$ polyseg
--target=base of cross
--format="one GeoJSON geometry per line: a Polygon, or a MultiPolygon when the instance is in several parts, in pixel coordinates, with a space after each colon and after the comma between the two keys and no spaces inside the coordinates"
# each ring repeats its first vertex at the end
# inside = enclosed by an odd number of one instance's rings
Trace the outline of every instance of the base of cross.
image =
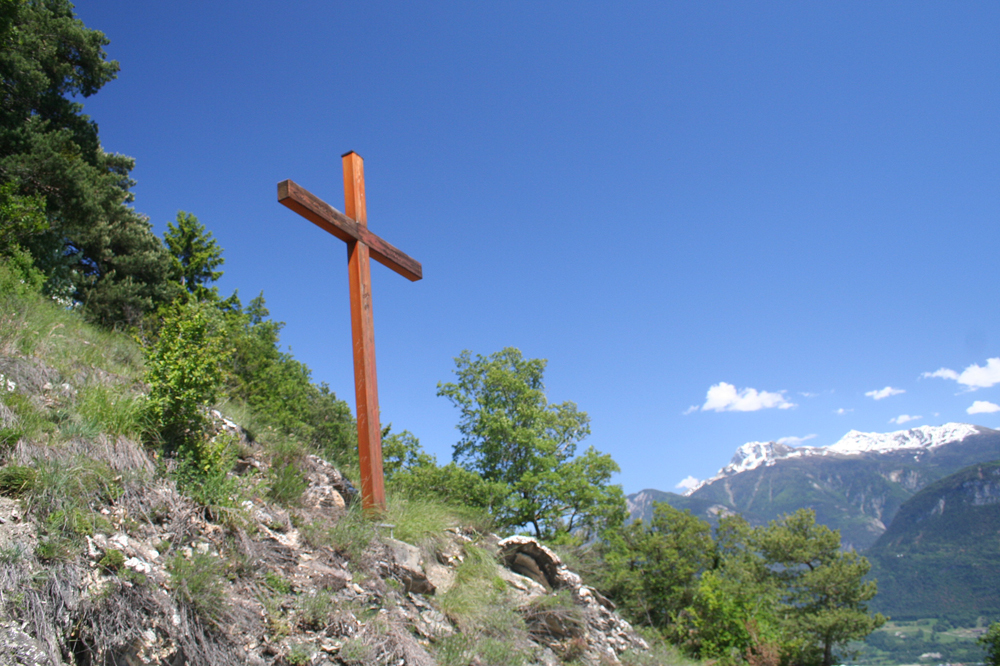
{"type": "Polygon", "coordinates": [[[367,228],[363,159],[353,151],[342,155],[344,177],[345,213],[340,212],[289,180],[278,183],[278,201],[323,229],[347,243],[354,368],[359,459],[361,471],[362,504],[366,513],[382,513],[386,508],[375,356],[370,271],[370,262],[372,258],[412,281],[423,279],[421,264],[371,232],[367,228]]]}

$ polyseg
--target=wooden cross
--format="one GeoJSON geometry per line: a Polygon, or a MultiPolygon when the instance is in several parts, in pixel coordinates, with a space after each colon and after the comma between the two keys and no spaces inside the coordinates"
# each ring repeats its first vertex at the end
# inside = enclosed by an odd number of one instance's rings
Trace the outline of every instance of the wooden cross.
{"type": "Polygon", "coordinates": [[[363,159],[353,151],[342,155],[345,198],[345,215],[290,180],[278,183],[278,201],[333,235],[347,243],[356,399],[357,427],[363,506],[366,511],[385,511],[385,501],[375,357],[369,256],[412,281],[422,279],[422,265],[367,229],[363,159]]]}

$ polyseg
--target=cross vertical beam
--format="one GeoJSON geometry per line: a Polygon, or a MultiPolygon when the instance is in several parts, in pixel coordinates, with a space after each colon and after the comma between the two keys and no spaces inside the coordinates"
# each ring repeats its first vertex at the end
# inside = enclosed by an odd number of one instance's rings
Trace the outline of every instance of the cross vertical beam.
{"type": "MultiPolygon", "coordinates": [[[[381,437],[375,356],[369,248],[363,241],[357,240],[347,243],[354,368],[355,374],[356,411],[363,506],[366,511],[385,509],[384,475],[382,466],[381,437]]],[[[363,164],[362,158],[352,151],[342,156],[345,199],[345,214],[363,228],[367,227],[363,164]]]]}
{"type": "Polygon", "coordinates": [[[352,151],[342,156],[344,175],[345,215],[289,179],[278,183],[278,202],[347,243],[356,401],[356,409],[363,507],[367,511],[381,512],[386,510],[381,448],[381,437],[375,359],[370,270],[370,259],[374,259],[413,282],[422,279],[422,267],[420,263],[369,231],[367,227],[363,165],[363,159],[352,151]]]}

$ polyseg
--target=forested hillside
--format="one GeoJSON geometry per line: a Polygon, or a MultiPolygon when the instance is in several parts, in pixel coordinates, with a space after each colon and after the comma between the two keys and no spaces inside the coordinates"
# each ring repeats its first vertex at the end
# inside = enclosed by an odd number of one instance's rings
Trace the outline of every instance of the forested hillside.
{"type": "Polygon", "coordinates": [[[974,624],[979,616],[1000,616],[1000,586],[989,583],[1000,580],[1000,460],[971,466],[926,487],[903,505],[892,524],[868,552],[881,589],[876,606],[898,619],[907,620],[940,616],[958,624],[974,624]]]}

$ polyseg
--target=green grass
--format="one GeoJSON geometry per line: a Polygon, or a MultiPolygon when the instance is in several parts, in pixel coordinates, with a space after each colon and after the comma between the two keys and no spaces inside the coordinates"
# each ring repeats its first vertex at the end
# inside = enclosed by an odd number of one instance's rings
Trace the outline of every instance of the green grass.
{"type": "Polygon", "coordinates": [[[144,396],[127,390],[123,387],[100,384],[84,387],[79,391],[75,405],[75,409],[82,421],[96,431],[114,436],[123,436],[138,439],[150,428],[151,424],[144,396]]]}
{"type": "Polygon", "coordinates": [[[364,552],[377,536],[373,521],[364,514],[359,504],[355,504],[333,523],[322,521],[302,526],[301,531],[307,542],[316,547],[328,546],[334,548],[356,565],[364,565],[364,552]]]}
{"type": "Polygon", "coordinates": [[[174,593],[196,611],[201,618],[214,624],[220,624],[229,612],[229,600],[226,591],[223,573],[224,567],[220,559],[211,555],[196,552],[189,559],[179,554],[172,558],[167,565],[174,593]]]}

